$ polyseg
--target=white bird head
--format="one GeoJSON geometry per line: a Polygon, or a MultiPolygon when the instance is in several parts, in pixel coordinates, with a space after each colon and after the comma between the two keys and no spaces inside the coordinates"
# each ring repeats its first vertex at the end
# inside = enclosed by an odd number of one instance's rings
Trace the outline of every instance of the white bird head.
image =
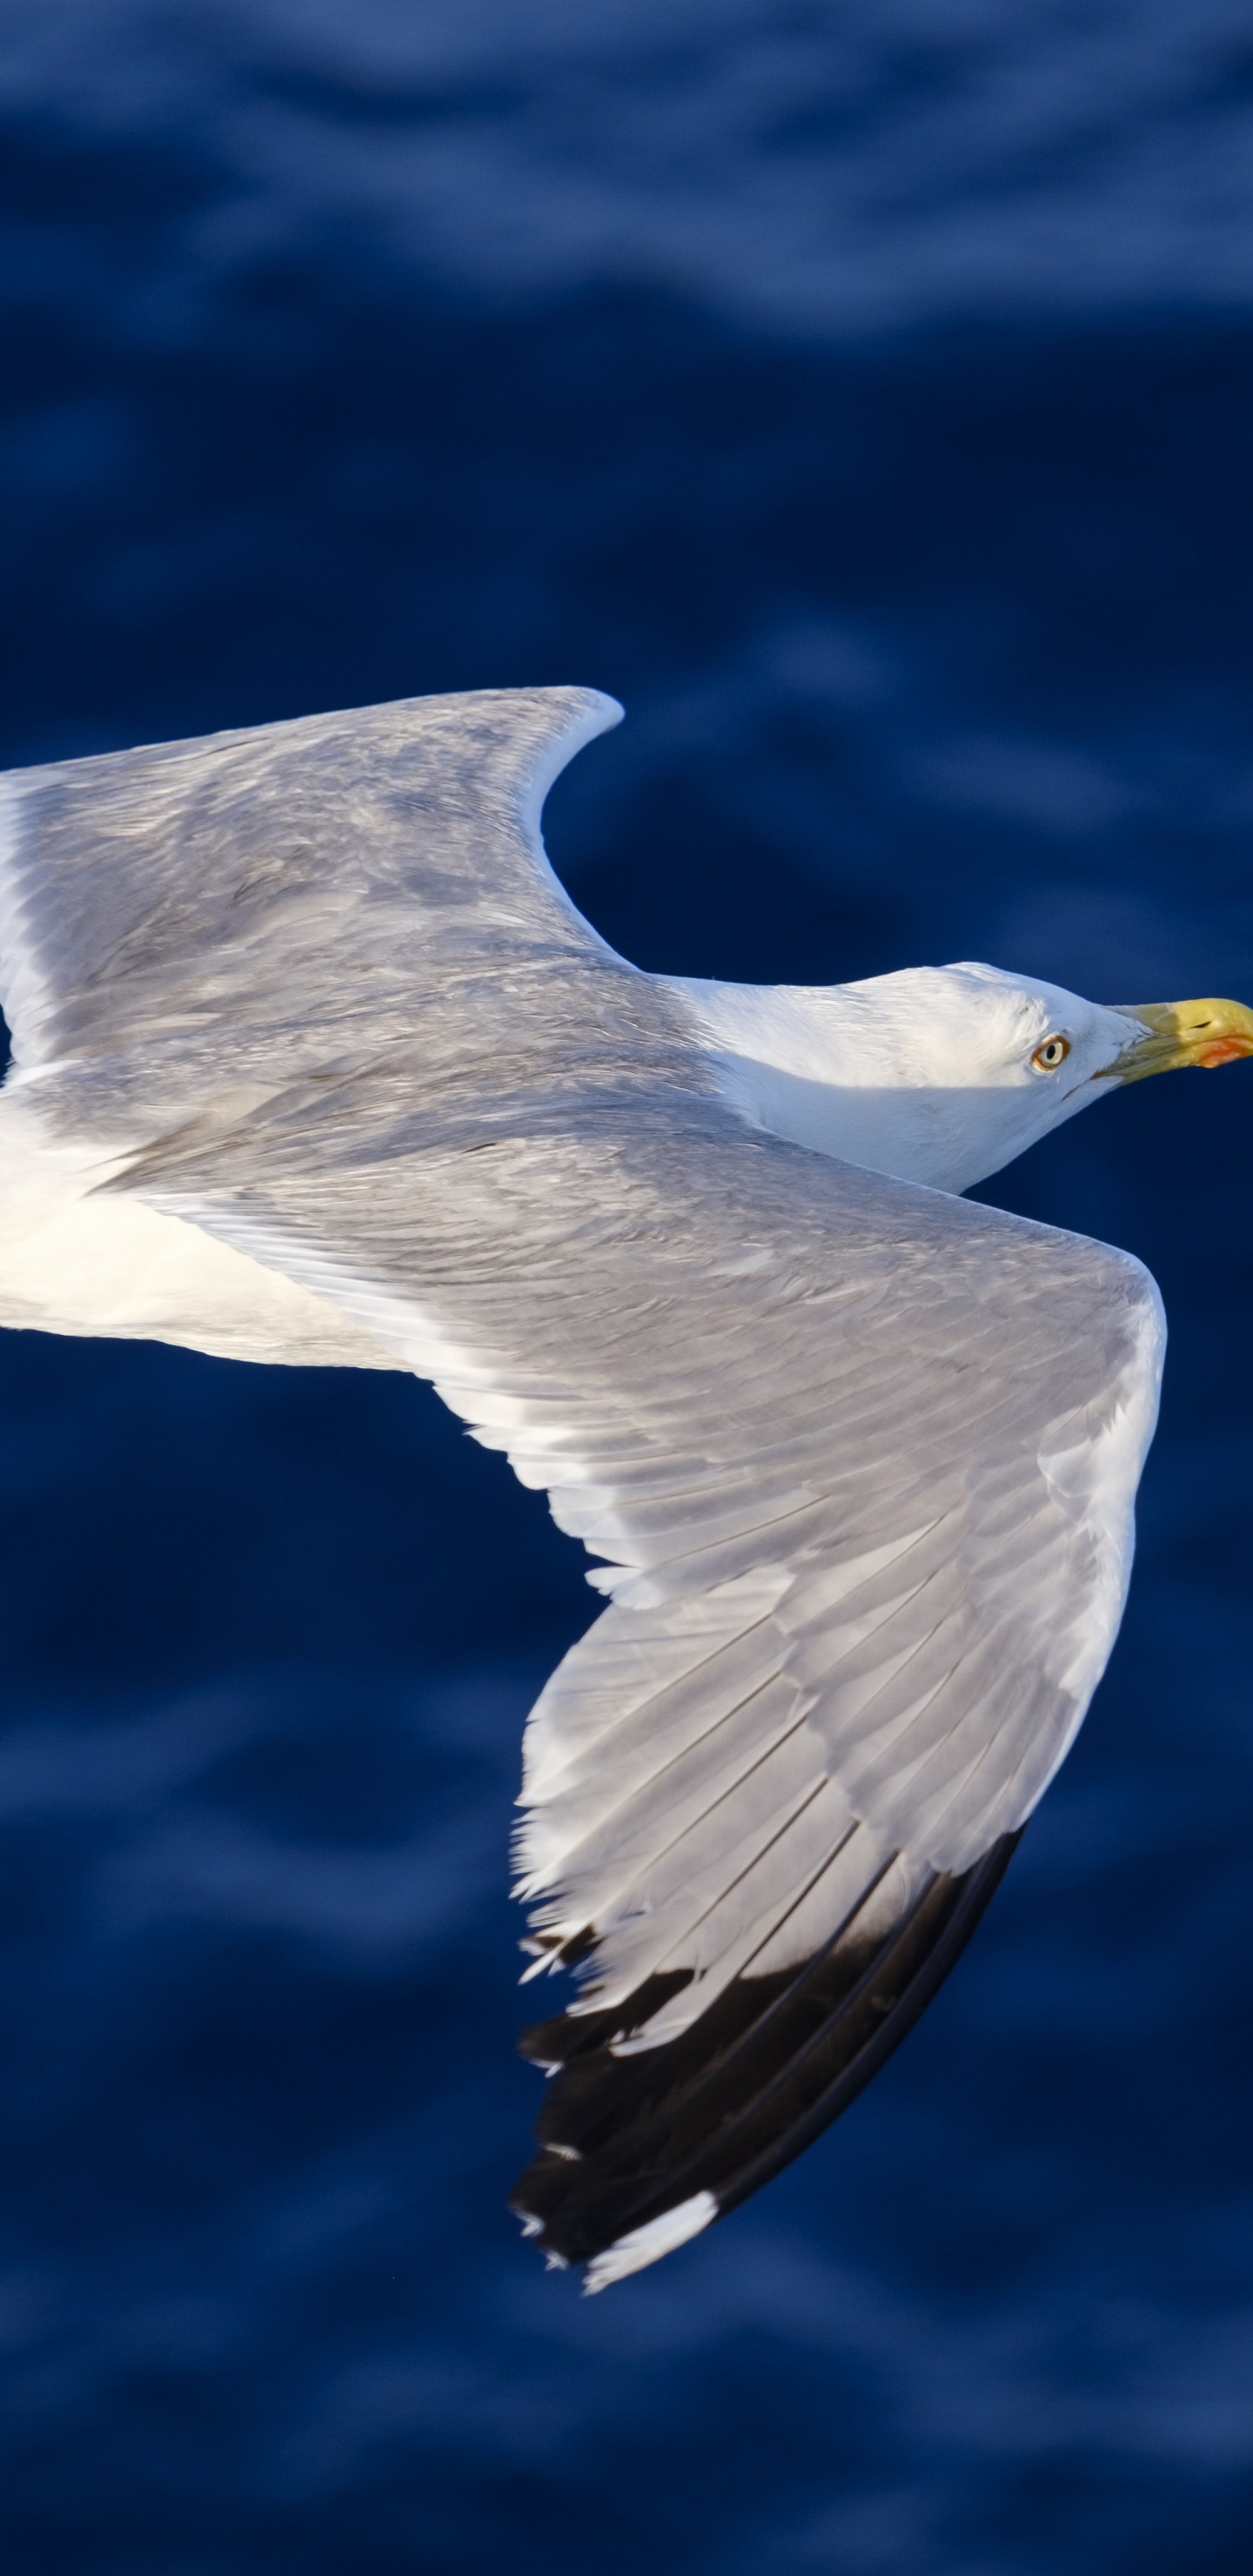
{"type": "Polygon", "coordinates": [[[1003,1167],[1050,1130],[1123,1083],[1187,1065],[1212,1066],[1253,1052],[1253,1011],[1220,999],[1161,1005],[1097,1005],[1051,984],[975,962],[941,968],[914,968],[840,987],[754,987],[676,980],[727,1098],[753,1123],[798,1143],[892,1175],[958,1193],[1003,1167]]]}

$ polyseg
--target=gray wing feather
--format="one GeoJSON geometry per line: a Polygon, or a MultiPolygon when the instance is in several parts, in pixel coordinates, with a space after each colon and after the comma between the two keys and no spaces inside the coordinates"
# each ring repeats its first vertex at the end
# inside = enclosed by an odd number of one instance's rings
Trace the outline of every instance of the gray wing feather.
{"type": "Polygon", "coordinates": [[[440,957],[466,964],[508,939],[518,962],[535,953],[581,954],[602,945],[566,897],[544,856],[538,817],[548,786],[577,749],[622,717],[615,700],[573,688],[472,693],[334,714],[8,774],[0,810],[0,995],[19,1067],[132,1052],[155,1073],[163,1041],[205,1038],[275,1062],[324,1061],[328,1028],[339,1027],[348,1045],[376,1049],[394,1029],[393,1002],[419,1000],[440,957]],[[304,1020],[317,1028],[309,1049],[297,1041],[304,1020]],[[371,1008],[382,1015],[372,1030],[360,1024],[371,1008]]]}
{"type": "Polygon", "coordinates": [[[616,1603],[567,1659],[532,1720],[521,1869],[540,1937],[554,1951],[597,1937],[589,2004],[621,1999],[649,1974],[698,1969],[657,2034],[698,2011],[704,1982],[735,1973],[746,1924],[777,1964],[781,1914],[812,1877],[814,1834],[832,1859],[853,1818],[871,1834],[867,1863],[898,1849],[934,1870],[961,1872],[1028,1814],[1073,1737],[1114,1637],[1129,1568],[1131,1500],[1155,1405],[1160,1344],[1157,1299],[1138,1265],[1093,1245],[738,1134],[714,1102],[675,1091],[652,1134],[624,1134],[612,1098],[556,1132],[499,1129],[468,1153],[412,1139],[349,1167],[323,1132],[320,1169],[237,1181],[206,1147],[163,1200],[329,1291],[423,1372],[527,1480],[553,1492],[561,1524],[615,1561],[600,1575],[616,1603]],[[770,1270],[718,1263],[749,1235],[776,1245],[770,1270]],[[718,1957],[705,1896],[721,1871],[718,1957]]]}

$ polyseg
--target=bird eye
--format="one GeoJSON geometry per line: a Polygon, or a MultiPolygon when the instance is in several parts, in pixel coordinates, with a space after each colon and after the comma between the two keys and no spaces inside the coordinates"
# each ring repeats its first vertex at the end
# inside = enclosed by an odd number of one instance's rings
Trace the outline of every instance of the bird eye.
{"type": "Polygon", "coordinates": [[[1050,1072],[1058,1068],[1071,1052],[1069,1043],[1062,1035],[1052,1035],[1044,1040],[1035,1050],[1031,1059],[1033,1067],[1040,1072],[1050,1072]]]}

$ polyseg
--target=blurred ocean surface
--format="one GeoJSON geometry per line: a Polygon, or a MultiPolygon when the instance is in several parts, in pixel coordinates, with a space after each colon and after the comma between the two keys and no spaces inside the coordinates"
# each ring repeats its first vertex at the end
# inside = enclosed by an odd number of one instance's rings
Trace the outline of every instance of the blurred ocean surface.
{"type": "MultiPolygon", "coordinates": [[[[505,1852],[527,1698],[594,1609],[577,1550],[416,1383],[237,1368],[154,1347],[2,1338],[2,2536],[13,2576],[786,2576],[1243,2576],[1253,2563],[1253,1614],[1249,1605],[1253,1075],[1142,1087],[1055,1138],[986,1194],[1134,1248],[1162,1281],[1174,1336],[1129,1619],[1087,1728],[967,1958],[913,2039],[847,2119],[760,2201],[673,2262],[592,2304],[540,2268],[504,2210],[538,2089],[511,2051],[521,2020],[505,1852]]],[[[548,837],[575,896],[611,940],[649,967],[812,981],[973,954],[1119,999],[1253,991],[1249,413],[1253,379],[1253,38],[1235,0],[599,0],[334,1],[8,0],[0,23],[4,759],[15,764],[422,691],[522,681],[594,682],[630,711],[553,794],[548,837]]]]}

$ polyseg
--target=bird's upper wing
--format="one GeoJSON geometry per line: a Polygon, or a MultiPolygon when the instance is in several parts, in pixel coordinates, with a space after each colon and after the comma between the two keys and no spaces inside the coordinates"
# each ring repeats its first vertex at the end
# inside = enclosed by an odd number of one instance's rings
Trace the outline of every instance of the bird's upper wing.
{"type": "Polygon", "coordinates": [[[328,1295],[425,1376],[599,1558],[612,1603],[554,1674],[529,1723],[519,1860],[537,1966],[581,1965],[582,1993],[530,2046],[558,2074],[517,2205],[557,2259],[591,2259],[593,2286],[656,2256],[750,2192],[843,2107],[918,2014],[960,1947],[1081,1720],[1118,1626],[1130,1563],[1134,1491],[1155,1415],[1163,1326],[1152,1280],[1122,1253],[754,1135],[720,1101],[665,992],[604,949],[555,887],[538,842],[539,787],[610,709],[577,691],[436,700],[29,775],[14,782],[2,965],[48,1132],[95,1136],[124,1186],[328,1295]]]}
{"type": "Polygon", "coordinates": [[[468,693],[345,712],[10,773],[0,781],[0,996],[18,1067],[28,1069],[90,1055],[99,1118],[109,1069],[145,1114],[134,1076],[140,1067],[151,1099],[158,1072],[197,1100],[204,1083],[204,1042],[268,1084],[277,1071],[324,1064],[330,1027],[360,1056],[416,1034],[415,1015],[440,997],[441,981],[508,953],[520,972],[534,957],[609,955],[567,897],[542,852],[539,812],[551,781],[584,743],[620,720],[621,708],[600,692],[568,689],[468,693]]]}

